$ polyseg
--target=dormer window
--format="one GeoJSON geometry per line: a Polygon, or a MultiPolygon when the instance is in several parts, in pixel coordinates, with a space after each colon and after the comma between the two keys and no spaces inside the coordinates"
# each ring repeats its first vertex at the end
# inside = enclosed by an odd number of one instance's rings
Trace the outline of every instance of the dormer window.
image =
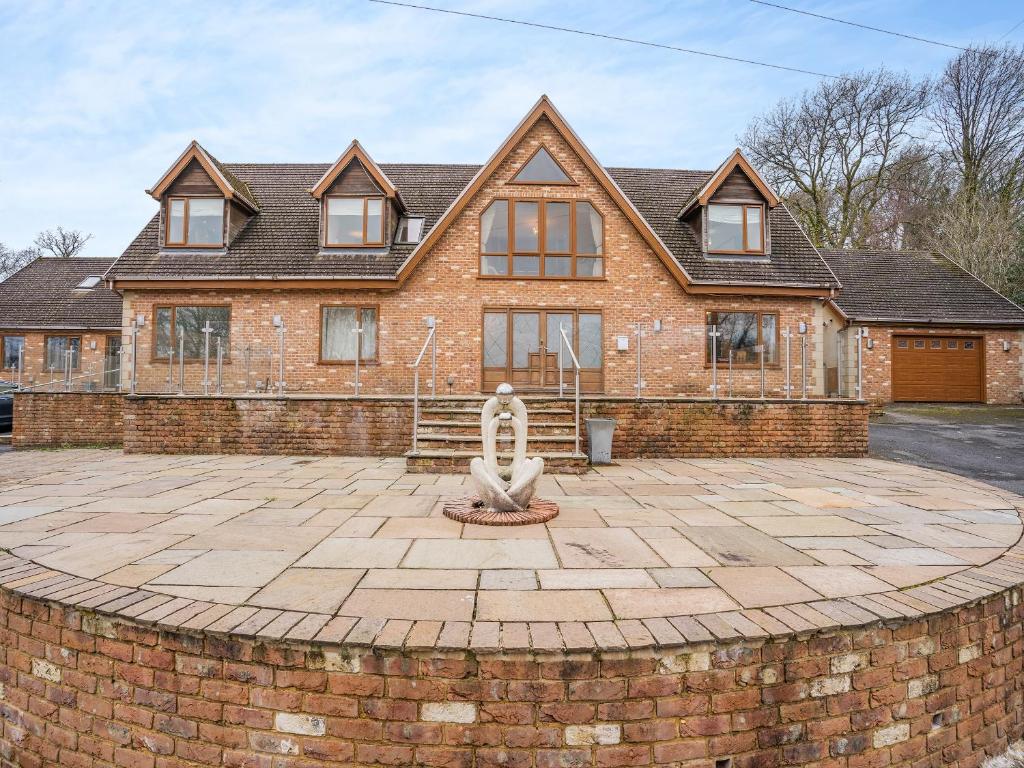
{"type": "Polygon", "coordinates": [[[403,217],[400,219],[395,239],[397,243],[408,244],[418,244],[422,236],[424,221],[424,217],[403,217]]]}
{"type": "Polygon", "coordinates": [[[717,204],[708,204],[707,209],[709,251],[713,253],[758,255],[764,253],[763,205],[717,204]]]}
{"type": "Polygon", "coordinates": [[[167,202],[167,222],[165,236],[165,245],[177,247],[187,246],[194,247],[219,247],[223,245],[224,198],[206,197],[170,197],[167,202]]]}
{"type": "Polygon", "coordinates": [[[102,279],[99,275],[92,275],[83,279],[76,287],[79,289],[92,289],[97,287],[101,283],[102,279]]]}
{"type": "Polygon", "coordinates": [[[380,246],[384,244],[384,197],[326,197],[326,246],[380,246]]]}

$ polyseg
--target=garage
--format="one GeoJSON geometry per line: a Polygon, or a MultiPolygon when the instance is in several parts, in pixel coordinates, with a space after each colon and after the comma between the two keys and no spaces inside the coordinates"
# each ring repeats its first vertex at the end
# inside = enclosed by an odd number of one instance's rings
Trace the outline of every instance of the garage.
{"type": "Polygon", "coordinates": [[[893,335],[892,384],[894,401],[913,402],[985,402],[984,374],[983,336],[893,335]]]}

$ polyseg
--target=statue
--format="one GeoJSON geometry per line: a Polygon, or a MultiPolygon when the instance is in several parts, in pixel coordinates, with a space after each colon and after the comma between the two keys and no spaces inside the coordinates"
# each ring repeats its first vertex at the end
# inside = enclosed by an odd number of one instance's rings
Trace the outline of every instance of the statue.
{"type": "Polygon", "coordinates": [[[521,512],[526,510],[534,493],[536,485],[544,469],[544,460],[538,457],[526,459],[528,421],[525,405],[515,394],[511,385],[504,383],[498,386],[495,396],[490,398],[483,407],[481,417],[481,429],[483,444],[483,458],[477,457],[471,461],[470,470],[476,489],[481,499],[492,512],[521,512]],[[508,467],[499,467],[497,460],[497,431],[502,424],[509,424],[513,430],[514,442],[512,464],[508,467]]]}
{"type": "Polygon", "coordinates": [[[552,502],[534,498],[535,489],[544,469],[544,461],[541,457],[526,458],[528,418],[525,405],[515,394],[511,385],[504,383],[497,388],[495,395],[484,404],[481,415],[481,426],[483,457],[474,457],[470,464],[470,473],[478,496],[460,499],[444,505],[443,512],[447,517],[466,523],[497,525],[518,525],[544,522],[558,515],[558,506],[552,502]],[[511,426],[514,442],[512,462],[507,466],[498,465],[497,434],[502,425],[511,426]]]}

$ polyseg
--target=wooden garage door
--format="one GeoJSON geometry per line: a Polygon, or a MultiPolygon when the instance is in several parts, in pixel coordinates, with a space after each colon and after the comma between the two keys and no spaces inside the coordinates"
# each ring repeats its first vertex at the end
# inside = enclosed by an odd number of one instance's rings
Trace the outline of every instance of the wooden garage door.
{"type": "Polygon", "coordinates": [[[894,336],[892,366],[893,400],[898,401],[921,402],[984,402],[983,338],[978,337],[946,336],[894,336]]]}

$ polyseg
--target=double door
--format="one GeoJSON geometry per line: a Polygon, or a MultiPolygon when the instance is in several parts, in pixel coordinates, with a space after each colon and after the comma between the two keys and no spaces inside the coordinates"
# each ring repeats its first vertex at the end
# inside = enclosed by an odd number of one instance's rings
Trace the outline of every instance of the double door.
{"type": "Polygon", "coordinates": [[[581,364],[581,391],[599,392],[602,388],[602,321],[600,313],[573,309],[489,309],[484,312],[483,352],[483,391],[488,392],[505,380],[519,390],[553,391],[558,389],[560,375],[566,389],[572,391],[574,376],[570,351],[563,341],[562,330],[581,364]]]}

